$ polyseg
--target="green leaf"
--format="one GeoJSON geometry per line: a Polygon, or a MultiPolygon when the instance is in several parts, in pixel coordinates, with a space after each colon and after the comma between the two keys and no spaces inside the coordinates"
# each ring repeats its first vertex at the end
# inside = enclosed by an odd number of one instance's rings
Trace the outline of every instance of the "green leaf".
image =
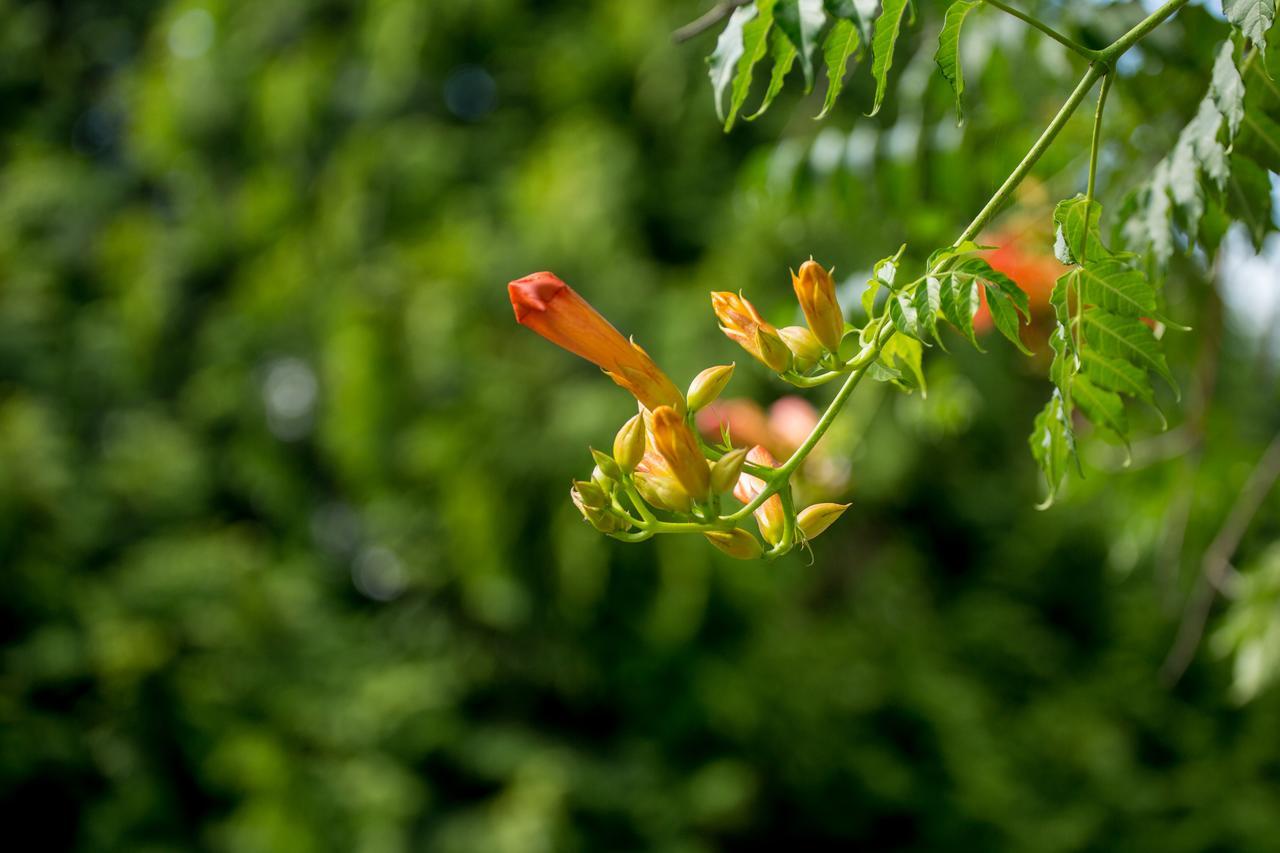
{"type": "Polygon", "coordinates": [[[900,333],[918,340],[922,339],[919,320],[919,313],[913,300],[914,294],[903,291],[891,294],[889,301],[889,311],[891,320],[900,333]]]}
{"type": "Polygon", "coordinates": [[[1271,27],[1276,15],[1276,0],[1223,0],[1223,10],[1228,20],[1242,32],[1247,39],[1255,44],[1263,51],[1266,47],[1265,33],[1271,27]]]}
{"type": "Polygon", "coordinates": [[[1261,166],[1273,172],[1280,173],[1280,124],[1261,111],[1246,110],[1243,117],[1242,130],[1234,145],[1234,152],[1247,156],[1261,166]]]}
{"type": "Polygon", "coordinates": [[[894,50],[907,4],[907,0],[884,0],[881,12],[875,23],[874,31],[872,75],[876,82],[876,90],[872,109],[869,115],[877,114],[882,104],[887,87],[887,76],[892,64],[894,50]]]}
{"type": "Polygon", "coordinates": [[[828,85],[823,107],[817,118],[824,118],[831,110],[843,87],[848,58],[860,52],[861,36],[853,21],[844,18],[838,19],[828,35],[823,49],[828,85]]]}
{"type": "Polygon", "coordinates": [[[966,240],[959,244],[938,249],[931,253],[926,264],[926,270],[935,271],[940,263],[953,258],[972,254],[977,252],[994,250],[998,247],[982,245],[970,240],[966,240]]]}
{"type": "Polygon", "coordinates": [[[1083,258],[1105,257],[1109,253],[1101,243],[1100,234],[1101,206],[1096,200],[1089,202],[1082,193],[1072,198],[1061,201],[1056,205],[1053,215],[1055,230],[1055,241],[1054,252],[1059,261],[1065,264],[1079,264],[1083,258]],[[1086,238],[1089,242],[1086,251],[1086,238]]]}
{"type": "Polygon", "coordinates": [[[760,106],[748,119],[749,121],[757,118],[768,109],[782,89],[786,76],[793,66],[798,54],[788,38],[777,28],[773,28],[769,37],[769,52],[773,64],[770,81],[760,106]]]}
{"type": "Polygon", "coordinates": [[[916,287],[913,301],[916,311],[916,321],[922,337],[925,333],[932,337],[941,347],[941,341],[938,335],[937,326],[937,318],[941,308],[941,280],[935,276],[929,276],[916,287]]]}
{"type": "Polygon", "coordinates": [[[1272,212],[1271,186],[1266,171],[1252,161],[1244,157],[1232,157],[1225,201],[1227,211],[1247,226],[1256,251],[1261,251],[1268,231],[1275,227],[1272,212]]]}
{"type": "Polygon", "coordinates": [[[743,50],[737,64],[732,86],[729,108],[724,127],[725,131],[730,130],[751,88],[754,67],[768,51],[768,37],[773,25],[773,7],[776,0],[757,0],[756,5],[759,14],[747,22],[742,31],[743,50]]]}
{"type": "Polygon", "coordinates": [[[1030,307],[1028,295],[1010,278],[1005,274],[995,269],[984,259],[975,257],[967,259],[960,264],[957,270],[965,273],[972,274],[998,289],[1007,299],[1011,300],[1017,309],[1025,318],[1030,319],[1030,307]]]}
{"type": "Polygon", "coordinates": [[[978,344],[973,327],[973,318],[980,304],[978,292],[978,283],[972,275],[952,274],[944,280],[940,290],[940,300],[943,316],[955,327],[977,348],[982,352],[982,347],[978,344]]]}
{"type": "Polygon", "coordinates": [[[1168,367],[1160,345],[1151,330],[1137,318],[1120,316],[1098,308],[1088,308],[1081,317],[1082,328],[1086,341],[1103,355],[1123,358],[1142,368],[1157,373],[1177,392],[1177,386],[1168,367]]]}
{"type": "Polygon", "coordinates": [[[869,41],[871,37],[871,22],[878,4],[878,0],[825,0],[824,5],[829,15],[836,19],[844,19],[852,21],[858,28],[864,42],[869,41]]]}
{"type": "Polygon", "coordinates": [[[1105,259],[1073,270],[1067,274],[1074,277],[1073,285],[1079,289],[1080,297],[1085,304],[1093,305],[1124,316],[1161,319],[1157,308],[1155,291],[1143,272],[1116,259],[1105,259]]]}
{"type": "Polygon", "coordinates": [[[1156,404],[1152,387],[1145,371],[1125,360],[1106,356],[1093,349],[1086,349],[1081,355],[1084,373],[1089,377],[1093,384],[1103,389],[1122,393],[1143,401],[1155,409],[1163,424],[1165,421],[1163,413],[1156,404]]]}
{"type": "Polygon", "coordinates": [[[890,338],[881,350],[879,359],[884,365],[897,372],[905,379],[913,380],[906,383],[899,380],[908,390],[912,387],[920,387],[922,394],[928,394],[922,369],[923,348],[921,342],[913,338],[899,335],[890,338]]]}
{"type": "Polygon", "coordinates": [[[1071,379],[1077,371],[1077,361],[1071,351],[1072,347],[1066,327],[1060,325],[1055,327],[1049,338],[1050,347],[1054,353],[1054,358],[1050,367],[1050,377],[1063,396],[1069,409],[1071,405],[1070,398],[1070,385],[1071,379]]]}
{"type": "Polygon", "coordinates": [[[786,36],[798,54],[805,79],[805,92],[812,91],[814,77],[813,58],[817,47],[820,34],[826,22],[826,16],[822,0],[778,0],[775,12],[775,19],[779,28],[786,36]]]}
{"type": "Polygon", "coordinates": [[[1234,60],[1234,44],[1228,40],[1223,43],[1215,60],[1210,87],[1210,95],[1218,112],[1226,119],[1228,128],[1228,138],[1233,138],[1237,135],[1244,112],[1245,87],[1234,60]]]}
{"type": "Polygon", "coordinates": [[[1048,494],[1038,508],[1045,509],[1052,505],[1059,486],[1066,473],[1068,461],[1075,453],[1074,436],[1071,429],[1069,413],[1064,405],[1062,395],[1055,389],[1050,400],[1036,418],[1029,443],[1033,457],[1045,478],[1048,494]]]}
{"type": "Polygon", "coordinates": [[[747,22],[753,19],[757,13],[754,5],[749,4],[735,10],[718,38],[715,49],[707,60],[717,115],[721,121],[725,121],[724,97],[726,91],[730,88],[737,64],[744,52],[743,30],[747,22]]]}
{"type": "Polygon", "coordinates": [[[963,112],[962,97],[964,90],[964,80],[959,54],[959,40],[962,25],[966,16],[971,10],[980,5],[980,0],[957,0],[946,10],[943,26],[939,36],[939,45],[935,56],[935,60],[943,76],[951,86],[956,98],[956,110],[959,121],[963,123],[963,112]]]}
{"type": "Polygon", "coordinates": [[[1113,391],[1102,389],[1090,381],[1088,377],[1078,373],[1072,380],[1072,400],[1092,423],[1112,433],[1127,444],[1128,424],[1123,402],[1119,395],[1113,391]]]}
{"type": "Polygon", "coordinates": [[[1032,354],[1022,341],[1020,335],[1019,314],[1013,303],[999,287],[987,281],[986,286],[987,305],[995,326],[1001,333],[1005,337],[1021,351],[1028,355],[1032,354]]]}

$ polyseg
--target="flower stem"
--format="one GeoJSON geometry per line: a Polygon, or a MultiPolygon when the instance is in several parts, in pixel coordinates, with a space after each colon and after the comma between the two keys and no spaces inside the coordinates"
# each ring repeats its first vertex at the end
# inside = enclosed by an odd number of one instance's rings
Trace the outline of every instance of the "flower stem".
{"type": "Polygon", "coordinates": [[[999,9],[1025,22],[1084,58],[1092,62],[1100,59],[1100,52],[1085,47],[1053,29],[1035,17],[997,0],[984,0],[986,4],[999,9]]]}

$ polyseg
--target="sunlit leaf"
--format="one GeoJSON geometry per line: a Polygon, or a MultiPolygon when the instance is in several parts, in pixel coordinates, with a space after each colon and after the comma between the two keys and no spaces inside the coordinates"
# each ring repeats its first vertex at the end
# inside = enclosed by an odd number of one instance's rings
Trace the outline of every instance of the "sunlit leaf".
{"type": "Polygon", "coordinates": [[[768,50],[768,37],[773,25],[773,7],[776,0],[757,0],[756,5],[758,15],[746,23],[742,33],[743,47],[742,54],[737,63],[732,86],[728,115],[725,120],[725,131],[730,130],[751,88],[754,67],[764,57],[768,50]]]}
{"type": "Polygon", "coordinates": [[[959,53],[959,43],[961,28],[965,18],[970,11],[980,5],[980,0],[957,0],[946,10],[943,26],[939,36],[939,44],[935,57],[935,61],[954,92],[958,119],[963,122],[963,109],[962,98],[965,86],[959,53]]]}
{"type": "Polygon", "coordinates": [[[1048,493],[1045,500],[1040,506],[1045,509],[1052,504],[1065,474],[1069,460],[1075,453],[1074,437],[1061,394],[1055,389],[1050,400],[1035,419],[1033,430],[1029,438],[1029,443],[1032,454],[1045,479],[1048,493]]]}
{"type": "Polygon", "coordinates": [[[1120,316],[1098,308],[1088,308],[1081,317],[1082,328],[1086,341],[1104,355],[1123,358],[1142,368],[1157,373],[1176,391],[1178,387],[1169,369],[1159,343],[1151,330],[1137,318],[1120,316]]]}
{"type": "Polygon", "coordinates": [[[754,4],[748,4],[737,9],[731,14],[725,27],[718,38],[714,51],[708,58],[708,71],[711,81],[717,115],[722,122],[726,119],[724,102],[726,93],[730,88],[738,63],[744,52],[744,26],[756,16],[757,12],[754,4]]]}
{"type": "Polygon", "coordinates": [[[907,6],[907,0],[884,0],[881,12],[874,25],[872,75],[877,85],[872,109],[869,115],[875,115],[880,110],[887,87],[887,77],[892,63],[894,50],[901,26],[903,16],[907,6]]]}
{"type": "Polygon", "coordinates": [[[843,18],[837,20],[828,35],[823,49],[828,85],[823,107],[817,118],[823,118],[830,112],[843,87],[847,64],[850,57],[860,53],[861,35],[853,21],[843,18]]]}
{"type": "Polygon", "coordinates": [[[1072,401],[1095,426],[1102,427],[1127,444],[1128,423],[1122,399],[1116,392],[1100,388],[1089,380],[1085,374],[1076,374],[1072,380],[1072,401]]]}
{"type": "Polygon", "coordinates": [[[1243,33],[1245,37],[1262,49],[1266,47],[1266,34],[1275,19],[1277,5],[1275,0],[1223,0],[1222,7],[1227,19],[1243,33]]]}
{"type": "Polygon", "coordinates": [[[814,57],[822,30],[826,22],[826,16],[822,0],[778,0],[774,13],[776,23],[795,49],[800,60],[805,80],[805,92],[811,91],[814,79],[814,57]]]}
{"type": "Polygon", "coordinates": [[[798,55],[790,41],[779,28],[773,27],[769,37],[769,53],[772,63],[771,77],[765,94],[759,107],[747,120],[753,120],[763,114],[773,102],[782,89],[787,75],[793,66],[798,55]]]}

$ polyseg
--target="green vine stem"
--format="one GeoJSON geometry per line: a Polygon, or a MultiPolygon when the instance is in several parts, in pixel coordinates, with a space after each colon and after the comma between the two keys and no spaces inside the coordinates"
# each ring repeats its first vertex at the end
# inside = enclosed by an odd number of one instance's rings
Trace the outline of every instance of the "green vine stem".
{"type": "Polygon", "coordinates": [[[1098,61],[1101,57],[1101,52],[1084,47],[1071,39],[1053,29],[1032,15],[1028,14],[997,0],[983,0],[986,4],[1001,10],[1023,21],[1074,52],[1092,62],[1098,61]]]}
{"type": "MultiPolygon", "coordinates": [[[[847,373],[846,379],[803,444],[779,468],[750,470],[765,481],[765,488],[747,504],[731,514],[704,521],[674,522],[660,520],[647,511],[629,479],[623,480],[626,493],[644,517],[639,520],[626,516],[638,530],[609,534],[623,541],[641,541],[660,533],[702,533],[734,527],[779,492],[788,506],[788,521],[783,540],[766,554],[772,558],[791,549],[795,528],[789,493],[790,479],[834,421],[857,386],[896,330],[886,315],[872,319],[863,333],[867,342],[855,356],[835,369],[809,377],[796,374],[783,375],[785,380],[799,387],[816,387],[847,373]]],[[[1114,76],[1112,70],[1116,60],[1189,1],[1169,0],[1100,52],[1085,48],[1033,17],[997,0],[983,1],[1020,19],[1090,61],[1089,68],[1032,147],[954,243],[955,247],[975,238],[1002,207],[1055,140],[1098,80],[1102,80],[1094,121],[1086,197],[1091,201],[1095,191],[1103,109],[1114,76]]],[[[927,275],[937,274],[947,265],[946,259],[927,275]]],[[[702,444],[716,459],[721,453],[702,444]]]]}

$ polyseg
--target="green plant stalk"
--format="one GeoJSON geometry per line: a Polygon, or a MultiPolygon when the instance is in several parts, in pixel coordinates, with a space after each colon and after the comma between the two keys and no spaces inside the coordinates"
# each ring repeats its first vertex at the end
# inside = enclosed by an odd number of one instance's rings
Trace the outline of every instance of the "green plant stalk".
{"type": "Polygon", "coordinates": [[[1025,22],[1089,61],[1094,62],[1101,60],[1101,52],[1083,46],[1053,29],[1032,15],[1028,14],[997,0],[983,0],[986,4],[1001,10],[1025,22]]]}
{"type": "Polygon", "coordinates": [[[1018,165],[953,245],[957,246],[975,237],[1008,199],[1047,150],[1098,79],[1106,74],[1107,65],[1096,63],[1091,65],[1066,101],[1044,131],[1018,165]]]}
{"type": "MultiPolygon", "coordinates": [[[[983,1],[1018,17],[1091,61],[1090,67],[1036,142],[953,245],[957,246],[975,237],[1008,199],[1047,150],[1097,81],[1104,80],[1095,117],[1087,196],[1091,201],[1095,184],[1102,113],[1111,80],[1111,67],[1118,58],[1186,4],[1190,0],[1170,0],[1102,51],[1093,51],[1076,44],[1034,18],[994,0],[983,1]]],[[[734,526],[789,483],[789,479],[825,433],[895,330],[886,316],[878,318],[873,341],[845,365],[848,377],[806,440],[785,463],[765,475],[766,487],[749,503],[731,515],[721,517],[709,523],[649,521],[636,533],[610,534],[625,541],[641,541],[661,532],[705,532],[734,526]]],[[[842,371],[833,371],[814,377],[795,377],[806,381],[793,383],[805,388],[821,384],[840,375],[842,371]]]]}
{"type": "Polygon", "coordinates": [[[1088,217],[1091,203],[1094,197],[1096,181],[1097,166],[1101,141],[1101,131],[1103,114],[1106,100],[1114,77],[1110,72],[1103,77],[1096,108],[1092,136],[1086,196],[1086,209],[1085,234],[1088,230],[1088,217]]]}
{"type": "Polygon", "coordinates": [[[1129,31],[1099,53],[1098,61],[1109,66],[1134,45],[1190,1],[1188,0],[1170,0],[1136,25],[1129,31]]]}

